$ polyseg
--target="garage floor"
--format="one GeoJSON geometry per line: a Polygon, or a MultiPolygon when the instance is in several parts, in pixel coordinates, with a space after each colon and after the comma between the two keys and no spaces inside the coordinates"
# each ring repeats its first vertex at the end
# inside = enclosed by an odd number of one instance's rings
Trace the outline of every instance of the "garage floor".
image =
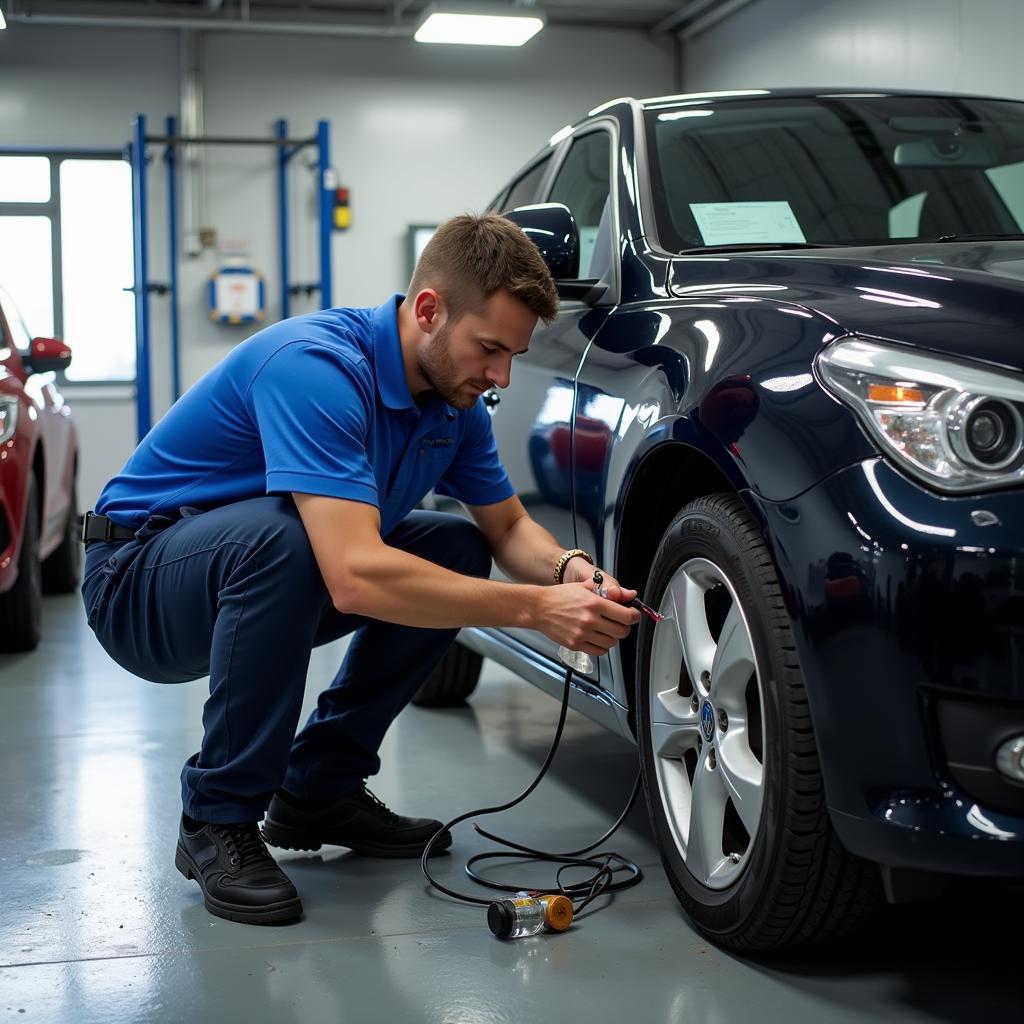
{"type": "MultiPolygon", "coordinates": [[[[1024,993],[1020,968],[1023,897],[963,890],[942,905],[889,911],[870,932],[843,947],[751,961],[723,953],[693,933],[662,875],[641,806],[610,845],[643,865],[647,879],[565,933],[503,943],[489,936],[482,911],[453,904],[428,892],[416,861],[373,861],[333,848],[326,855],[280,854],[305,903],[306,917],[293,925],[260,928],[221,921],[204,912],[198,888],[173,869],[180,762],[197,748],[204,683],[162,687],[135,679],[110,662],[85,626],[77,596],[46,599],[43,646],[33,655],[0,657],[0,779],[4,812],[0,838],[0,1022],[219,1021],[272,1022],[484,1022],[561,1020],[734,1022],[964,1021],[1018,1019],[1024,993]]],[[[407,708],[388,735],[375,791],[398,811],[449,818],[471,806],[509,799],[532,779],[547,749],[557,704],[489,662],[471,708],[443,713],[407,708]]],[[[632,747],[573,714],[554,771],[525,808],[484,824],[526,842],[572,848],[600,836],[628,794],[635,763],[632,747]]],[[[454,855],[435,860],[439,875],[459,885],[464,857],[489,846],[466,825],[457,830],[454,855]]],[[[338,661],[340,643],[314,652],[308,706],[338,661]]]]}

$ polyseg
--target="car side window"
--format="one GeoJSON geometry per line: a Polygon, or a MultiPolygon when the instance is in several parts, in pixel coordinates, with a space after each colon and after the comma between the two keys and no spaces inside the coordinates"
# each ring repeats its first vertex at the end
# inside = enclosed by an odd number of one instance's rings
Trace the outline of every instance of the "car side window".
{"type": "Polygon", "coordinates": [[[534,203],[540,181],[550,162],[551,157],[549,156],[535,165],[513,184],[501,205],[503,210],[510,210],[534,203]]]}
{"type": "Polygon", "coordinates": [[[611,139],[605,131],[594,131],[576,138],[556,176],[547,201],[566,205],[576,220],[580,237],[580,276],[584,278],[600,278],[609,265],[612,245],[610,214],[611,139]],[[599,229],[603,227],[601,242],[598,246],[599,229]]]}

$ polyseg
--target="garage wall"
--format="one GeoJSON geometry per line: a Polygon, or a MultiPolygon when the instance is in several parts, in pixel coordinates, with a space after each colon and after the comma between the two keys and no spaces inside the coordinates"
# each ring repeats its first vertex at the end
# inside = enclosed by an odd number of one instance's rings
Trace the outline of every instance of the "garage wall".
{"type": "Polygon", "coordinates": [[[1013,98],[1024,97],[1024,64],[1019,57],[1019,42],[1024,36],[1024,4],[1016,0],[798,0],[757,0],[719,25],[687,41],[684,47],[684,83],[687,91],[758,87],[829,86],[871,88],[915,88],[937,91],[955,90],[1013,98]]]}
{"type": "MultiPolygon", "coordinates": [[[[287,117],[293,135],[312,135],[318,118],[331,121],[333,163],[352,194],[353,228],[333,237],[334,304],[374,304],[406,283],[406,225],[437,222],[465,210],[482,210],[501,184],[559,128],[614,95],[664,94],[673,88],[673,50],[641,33],[549,28],[521,50],[421,46],[411,41],[212,32],[204,37],[206,134],[269,135],[276,118],[287,117]]],[[[135,113],[146,113],[155,132],[179,105],[179,33],[36,26],[17,23],[0,35],[0,141],[8,144],[125,145],[135,113]]],[[[254,265],[266,274],[271,317],[278,315],[275,168],[274,153],[211,149],[207,161],[207,218],[222,239],[247,247],[254,265]]],[[[87,507],[133,448],[135,429],[132,396],[70,391],[84,438],[81,496],[87,507]]],[[[180,265],[183,386],[192,383],[250,331],[211,324],[202,289],[217,260],[208,254],[180,265]]],[[[292,179],[292,281],[313,281],[317,275],[313,180],[309,170],[296,166],[292,179]]],[[[171,403],[166,299],[152,297],[154,414],[159,416],[171,403]]],[[[166,211],[161,162],[151,164],[151,278],[166,280],[166,211]]],[[[300,298],[293,313],[313,307],[300,298]]]]}
{"type": "MultiPolygon", "coordinates": [[[[111,31],[60,29],[13,24],[0,34],[0,144],[122,149],[131,135],[131,120],[136,113],[145,112],[160,118],[178,109],[178,46],[173,34],[150,31],[111,31]]],[[[129,387],[67,390],[82,440],[79,496],[84,508],[90,508],[105,480],[118,470],[131,451],[136,431],[133,393],[129,387]]],[[[161,254],[154,273],[165,274],[162,256],[166,243],[163,219],[154,218],[152,252],[161,254]]],[[[153,371],[167,376],[167,341],[164,333],[155,347],[153,371]]],[[[164,208],[165,198],[161,175],[153,175],[153,209],[164,208]]],[[[154,315],[163,318],[166,300],[154,300],[154,315]]]]}

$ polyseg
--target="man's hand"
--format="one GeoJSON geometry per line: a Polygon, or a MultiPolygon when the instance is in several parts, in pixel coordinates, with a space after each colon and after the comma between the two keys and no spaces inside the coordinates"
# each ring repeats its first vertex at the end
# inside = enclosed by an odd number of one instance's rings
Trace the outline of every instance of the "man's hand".
{"type": "MultiPolygon", "coordinates": [[[[595,573],[600,572],[606,582],[603,586],[619,586],[618,581],[604,570],[595,566],[580,556],[575,556],[566,563],[563,575],[563,582],[587,582],[592,580],[595,573]]],[[[632,596],[637,596],[634,591],[632,596]]],[[[625,600],[631,600],[631,597],[625,600]]]]}
{"type": "MultiPolygon", "coordinates": [[[[592,579],[547,587],[540,594],[540,615],[536,627],[553,641],[570,649],[600,656],[629,634],[629,629],[639,621],[641,612],[624,604],[638,595],[636,591],[623,588],[610,576],[604,574],[605,580],[602,586],[608,596],[599,597],[592,579]]],[[[589,566],[591,578],[595,568],[581,559],[572,559],[589,566]]]]}

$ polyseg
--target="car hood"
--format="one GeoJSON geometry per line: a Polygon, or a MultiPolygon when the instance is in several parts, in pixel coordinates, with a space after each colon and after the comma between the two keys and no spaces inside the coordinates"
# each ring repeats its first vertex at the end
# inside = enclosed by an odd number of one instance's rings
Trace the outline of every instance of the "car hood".
{"type": "Polygon", "coordinates": [[[683,258],[672,261],[669,286],[674,295],[698,298],[743,296],[798,304],[831,320],[841,333],[858,333],[911,344],[953,356],[986,361],[1024,373],[1024,241],[924,243],[683,258]]]}

